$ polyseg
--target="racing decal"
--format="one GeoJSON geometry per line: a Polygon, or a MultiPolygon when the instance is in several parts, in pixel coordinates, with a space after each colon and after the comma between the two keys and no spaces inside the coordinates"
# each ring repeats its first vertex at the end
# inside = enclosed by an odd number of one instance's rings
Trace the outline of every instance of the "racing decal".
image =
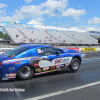
{"type": "Polygon", "coordinates": [[[65,67],[67,67],[71,64],[69,63],[67,63],[66,62],[65,67]]]}
{"type": "Polygon", "coordinates": [[[7,77],[3,77],[2,80],[9,80],[9,78],[7,77]]]}
{"type": "Polygon", "coordinates": [[[10,62],[6,62],[8,63],[4,63],[6,64],[10,64],[10,62]]]}
{"type": "Polygon", "coordinates": [[[25,60],[36,59],[44,59],[40,57],[26,57],[24,58],[12,59],[3,61],[4,63],[8,63],[13,62],[25,60]]]}
{"type": "Polygon", "coordinates": [[[15,78],[16,77],[16,73],[10,73],[9,76],[9,78],[15,78]]]}
{"type": "Polygon", "coordinates": [[[5,74],[5,77],[9,77],[9,74],[5,74]]]}
{"type": "Polygon", "coordinates": [[[49,69],[49,67],[45,67],[44,69],[43,67],[43,71],[48,71],[49,69]]]}
{"type": "Polygon", "coordinates": [[[15,56],[16,55],[12,55],[11,58],[15,56]]]}
{"type": "Polygon", "coordinates": [[[62,59],[61,58],[59,59],[55,59],[55,64],[60,63],[61,63],[62,59]]]}
{"type": "Polygon", "coordinates": [[[42,70],[43,69],[39,68],[35,70],[38,72],[42,72],[42,70]]]}
{"type": "Polygon", "coordinates": [[[59,69],[61,65],[58,65],[55,67],[59,69]]]}
{"type": "Polygon", "coordinates": [[[49,72],[54,72],[54,70],[49,70],[49,72]]]}
{"type": "Polygon", "coordinates": [[[39,63],[35,63],[34,66],[39,66],[39,63]]]}
{"type": "Polygon", "coordinates": [[[67,67],[65,67],[62,69],[67,69],[67,67]]]}
{"type": "Polygon", "coordinates": [[[45,53],[45,55],[50,55],[50,53],[45,53]]]}
{"type": "Polygon", "coordinates": [[[49,73],[49,71],[45,71],[47,72],[36,73],[35,75],[46,74],[44,73],[49,73]]]}
{"type": "Polygon", "coordinates": [[[43,53],[44,51],[40,49],[37,49],[38,54],[39,53],[43,53]]]}
{"type": "Polygon", "coordinates": [[[21,64],[23,62],[21,61],[16,61],[15,64],[21,64]]]}
{"type": "Polygon", "coordinates": [[[7,65],[8,64],[21,64],[23,62],[21,61],[14,61],[12,60],[11,62],[9,61],[3,63],[7,65]]]}
{"type": "Polygon", "coordinates": [[[11,73],[9,74],[5,74],[5,77],[8,78],[15,78],[16,77],[16,73],[11,73]]]}
{"type": "Polygon", "coordinates": [[[9,71],[13,71],[17,69],[14,67],[9,67],[8,69],[9,71]]]}
{"type": "Polygon", "coordinates": [[[56,66],[52,66],[51,65],[50,70],[52,70],[56,69],[56,66]]]}
{"type": "Polygon", "coordinates": [[[64,67],[64,64],[61,64],[61,67],[64,67]]]}
{"type": "Polygon", "coordinates": [[[38,73],[35,73],[35,75],[38,75],[47,73],[57,71],[65,69],[67,69],[67,67],[63,67],[63,68],[52,70],[47,71],[38,73]]]}
{"type": "Polygon", "coordinates": [[[48,66],[48,67],[53,66],[60,65],[58,64],[63,64],[70,63],[72,59],[72,57],[61,57],[63,58],[58,58],[51,60],[53,61],[45,60],[40,60],[39,62],[39,66],[42,68],[48,66]]]}

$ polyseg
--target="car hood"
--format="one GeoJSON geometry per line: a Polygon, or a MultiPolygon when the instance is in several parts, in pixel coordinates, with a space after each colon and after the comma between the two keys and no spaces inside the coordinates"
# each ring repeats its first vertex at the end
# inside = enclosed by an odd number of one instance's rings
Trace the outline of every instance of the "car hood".
{"type": "Polygon", "coordinates": [[[78,53],[78,51],[72,49],[68,49],[60,48],[64,53],[78,53]]]}
{"type": "Polygon", "coordinates": [[[13,59],[7,56],[2,54],[1,56],[0,54],[0,62],[6,60],[13,59]]]}

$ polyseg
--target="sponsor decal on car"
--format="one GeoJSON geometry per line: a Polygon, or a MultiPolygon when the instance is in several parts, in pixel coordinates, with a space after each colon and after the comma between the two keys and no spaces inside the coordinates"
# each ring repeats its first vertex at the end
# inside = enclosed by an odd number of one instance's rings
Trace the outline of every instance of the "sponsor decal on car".
{"type": "Polygon", "coordinates": [[[49,67],[45,67],[44,69],[43,67],[43,71],[48,71],[49,69],[49,67]]]}
{"type": "Polygon", "coordinates": [[[42,70],[43,69],[39,68],[35,70],[38,72],[42,72],[42,70]]]}
{"type": "Polygon", "coordinates": [[[53,61],[45,60],[40,60],[39,62],[39,66],[42,68],[48,66],[55,66],[61,64],[65,64],[71,62],[72,58],[73,57],[61,57],[63,58],[58,58],[51,60],[53,61]]]}
{"type": "Polygon", "coordinates": [[[59,59],[55,59],[55,64],[60,63],[61,63],[62,59],[61,58],[59,59]]]}
{"type": "Polygon", "coordinates": [[[43,53],[44,51],[40,49],[37,49],[38,54],[39,53],[43,53]]]}
{"type": "Polygon", "coordinates": [[[5,74],[5,77],[9,77],[9,74],[5,74]]]}
{"type": "Polygon", "coordinates": [[[57,67],[55,66],[51,66],[50,69],[53,70],[57,67]]]}
{"type": "Polygon", "coordinates": [[[23,62],[21,61],[17,61],[11,60],[13,61],[10,60],[6,60],[8,61],[4,61],[4,64],[21,64],[23,62]]]}
{"type": "Polygon", "coordinates": [[[56,68],[60,68],[61,65],[57,65],[56,68]]]}
{"type": "Polygon", "coordinates": [[[21,64],[23,62],[21,61],[16,61],[15,64],[21,64]]]}
{"type": "Polygon", "coordinates": [[[64,67],[66,66],[63,64],[61,64],[61,68],[64,67]]]}
{"type": "Polygon", "coordinates": [[[14,71],[16,69],[13,65],[13,67],[9,67],[8,70],[10,71],[14,71]]]}
{"type": "Polygon", "coordinates": [[[10,73],[9,76],[9,78],[15,78],[16,77],[16,73],[10,73]]]}
{"type": "Polygon", "coordinates": [[[4,64],[10,64],[10,62],[6,63],[4,64]]]}
{"type": "Polygon", "coordinates": [[[70,64],[71,63],[66,63],[65,65],[67,68],[70,64]]]}
{"type": "Polygon", "coordinates": [[[7,77],[3,77],[2,80],[9,80],[9,78],[7,77]]]}
{"type": "Polygon", "coordinates": [[[65,66],[63,69],[67,69],[65,66]]]}
{"type": "Polygon", "coordinates": [[[35,63],[34,66],[39,66],[39,63],[35,63]]]}
{"type": "Polygon", "coordinates": [[[50,55],[50,53],[45,53],[45,55],[50,55]]]}
{"type": "Polygon", "coordinates": [[[50,70],[49,72],[54,72],[54,70],[50,70]]]}
{"type": "Polygon", "coordinates": [[[16,73],[12,73],[8,74],[5,74],[5,78],[15,78],[16,77],[16,73]]]}
{"type": "Polygon", "coordinates": [[[47,72],[36,73],[35,75],[46,74],[44,73],[49,73],[49,71],[45,71],[47,72]]]}

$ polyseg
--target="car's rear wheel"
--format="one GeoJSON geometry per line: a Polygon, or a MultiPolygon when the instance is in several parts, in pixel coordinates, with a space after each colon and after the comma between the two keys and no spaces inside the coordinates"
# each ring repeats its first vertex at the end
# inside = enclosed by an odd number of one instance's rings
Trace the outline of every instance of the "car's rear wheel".
{"type": "Polygon", "coordinates": [[[80,60],[78,58],[74,58],[71,62],[70,66],[70,70],[73,72],[75,72],[79,69],[80,65],[80,60]]]}
{"type": "Polygon", "coordinates": [[[20,79],[24,80],[31,79],[32,78],[34,74],[34,69],[33,71],[32,67],[28,66],[24,66],[20,68],[17,74],[17,78],[20,79]]]}

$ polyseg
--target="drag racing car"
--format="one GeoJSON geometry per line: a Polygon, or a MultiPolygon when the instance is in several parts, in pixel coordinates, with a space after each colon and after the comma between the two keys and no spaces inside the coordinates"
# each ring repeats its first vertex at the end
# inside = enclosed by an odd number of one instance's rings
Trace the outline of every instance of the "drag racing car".
{"type": "Polygon", "coordinates": [[[1,55],[0,56],[0,80],[13,80],[17,78],[23,80],[30,79],[35,75],[37,75],[51,72],[55,71],[64,70],[62,69],[67,69],[69,68],[72,72],[76,72],[79,68],[82,60],[81,55],[78,51],[69,49],[65,49],[61,48],[60,49],[45,45],[39,44],[26,44],[13,49],[12,50],[5,53],[1,55]]]}

